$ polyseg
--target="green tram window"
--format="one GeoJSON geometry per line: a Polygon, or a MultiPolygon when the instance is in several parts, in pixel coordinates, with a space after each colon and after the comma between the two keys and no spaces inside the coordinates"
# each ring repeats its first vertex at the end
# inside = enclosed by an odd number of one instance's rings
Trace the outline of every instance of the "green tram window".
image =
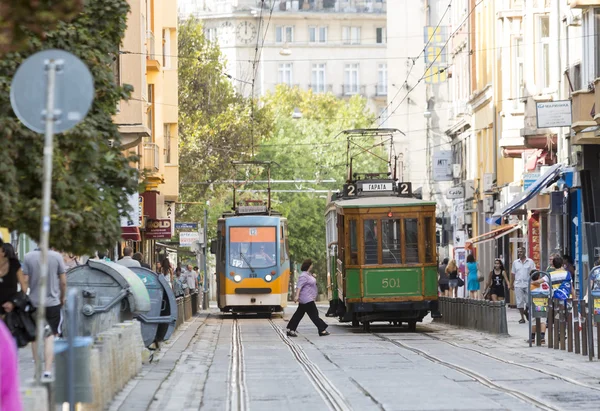
{"type": "Polygon", "coordinates": [[[349,265],[358,265],[358,253],[357,230],[357,220],[349,220],[349,223],[350,255],[349,265]]]}
{"type": "Polygon", "coordinates": [[[433,217],[424,217],[425,243],[425,263],[431,263],[435,262],[434,257],[433,249],[435,240],[435,234],[433,224],[433,217]]]}
{"type": "Polygon", "coordinates": [[[378,264],[378,248],[377,225],[377,220],[364,220],[364,259],[365,257],[364,265],[373,265],[378,264]]]}
{"type": "Polygon", "coordinates": [[[402,262],[400,244],[401,238],[400,219],[390,219],[388,220],[382,220],[382,246],[383,250],[382,260],[382,264],[401,264],[402,262]]]}
{"type": "Polygon", "coordinates": [[[419,250],[418,243],[419,239],[418,232],[418,218],[404,218],[404,232],[406,263],[409,264],[419,264],[419,250]]]}

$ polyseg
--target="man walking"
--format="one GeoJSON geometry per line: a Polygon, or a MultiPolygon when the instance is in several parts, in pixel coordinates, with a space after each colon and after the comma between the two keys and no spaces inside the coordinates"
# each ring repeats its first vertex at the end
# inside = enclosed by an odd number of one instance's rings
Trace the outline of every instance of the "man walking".
{"type": "Polygon", "coordinates": [[[123,257],[119,260],[116,263],[126,267],[141,267],[141,266],[140,262],[135,260],[132,258],[133,250],[131,247],[125,247],[123,250],[123,257]]]}
{"type": "Polygon", "coordinates": [[[139,262],[141,266],[141,267],[149,269],[151,269],[151,266],[143,261],[143,254],[139,252],[137,252],[133,254],[132,259],[139,262]]]}
{"type": "MultiPolygon", "coordinates": [[[[54,337],[58,336],[61,332],[61,326],[62,320],[61,313],[61,309],[65,302],[67,285],[66,274],[66,269],[62,255],[53,250],[48,250],[47,263],[48,271],[45,307],[45,312],[46,320],[50,328],[51,332],[44,340],[45,350],[45,367],[44,378],[51,378],[54,355],[54,337]]],[[[39,248],[26,254],[23,261],[22,269],[28,282],[28,286],[30,290],[30,300],[35,307],[39,307],[40,295],[40,282],[41,272],[40,268],[41,252],[39,248]]],[[[35,359],[37,349],[36,341],[32,345],[35,359]]]]}
{"type": "Polygon", "coordinates": [[[183,283],[184,283],[188,286],[183,288],[187,289],[186,293],[191,293],[195,290],[197,289],[196,276],[195,272],[192,270],[192,266],[191,265],[187,265],[185,270],[182,274],[181,278],[183,283]]]}
{"type": "Polygon", "coordinates": [[[510,289],[514,290],[515,295],[516,305],[519,310],[521,317],[518,323],[522,324],[526,322],[525,315],[525,308],[528,302],[528,293],[529,279],[531,271],[537,269],[532,259],[528,258],[524,247],[518,247],[518,259],[512,262],[510,289]]]}

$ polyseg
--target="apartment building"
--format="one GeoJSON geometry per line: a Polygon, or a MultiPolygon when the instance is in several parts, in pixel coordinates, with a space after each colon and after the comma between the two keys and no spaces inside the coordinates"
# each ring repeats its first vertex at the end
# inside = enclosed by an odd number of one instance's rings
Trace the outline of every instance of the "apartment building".
{"type": "Polygon", "coordinates": [[[142,251],[149,262],[155,262],[155,246],[157,241],[171,238],[174,230],[175,216],[175,205],[179,192],[178,142],[178,100],[177,49],[177,2],[170,0],[128,0],[131,8],[128,16],[126,33],[115,62],[115,78],[119,83],[134,86],[130,100],[119,102],[118,112],[114,119],[122,135],[122,147],[124,152],[134,152],[140,156],[139,168],[142,173],[143,191],[129,199],[136,212],[122,221],[123,245],[131,245],[137,251],[142,251]]]}
{"type": "Polygon", "coordinates": [[[195,16],[203,21],[205,32],[210,40],[217,41],[227,60],[227,74],[231,75],[238,91],[247,96],[252,93],[251,83],[255,77],[255,96],[263,95],[280,84],[312,90],[316,93],[332,93],[343,98],[358,94],[368,99],[370,109],[378,115],[387,104],[388,84],[388,59],[386,55],[387,33],[386,13],[388,2],[384,0],[311,0],[298,1],[224,0],[181,0],[180,12],[181,17],[195,16]],[[259,58],[255,51],[258,44],[259,58]],[[256,66],[252,62],[260,60],[256,66]]]}

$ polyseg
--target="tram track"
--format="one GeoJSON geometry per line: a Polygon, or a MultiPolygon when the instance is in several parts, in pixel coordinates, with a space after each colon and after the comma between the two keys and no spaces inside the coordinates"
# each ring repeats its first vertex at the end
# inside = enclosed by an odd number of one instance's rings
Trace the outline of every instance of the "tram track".
{"type": "Polygon", "coordinates": [[[235,318],[232,323],[230,360],[228,394],[228,411],[245,411],[249,410],[249,401],[245,378],[244,355],[240,326],[237,318],[235,318]]]}
{"type": "Polygon", "coordinates": [[[479,373],[464,367],[454,364],[428,353],[421,349],[414,347],[402,342],[377,333],[370,333],[380,339],[393,344],[399,347],[412,352],[432,362],[443,366],[458,372],[469,377],[487,387],[510,395],[526,403],[542,410],[557,411],[561,409],[546,403],[537,398],[497,383],[479,373]]]}
{"type": "Polygon", "coordinates": [[[345,398],[335,386],[325,375],[316,364],[310,360],[303,349],[289,338],[288,338],[283,329],[276,325],[272,319],[268,319],[270,324],[280,338],[288,347],[295,359],[300,365],[307,376],[330,410],[335,411],[349,411],[353,409],[345,398]]]}
{"type": "Polygon", "coordinates": [[[505,359],[475,348],[468,347],[424,333],[420,333],[436,341],[439,341],[463,350],[476,353],[503,363],[519,367],[541,373],[562,381],[585,388],[600,391],[600,387],[598,387],[588,384],[566,377],[559,374],[532,366],[505,359]]]}

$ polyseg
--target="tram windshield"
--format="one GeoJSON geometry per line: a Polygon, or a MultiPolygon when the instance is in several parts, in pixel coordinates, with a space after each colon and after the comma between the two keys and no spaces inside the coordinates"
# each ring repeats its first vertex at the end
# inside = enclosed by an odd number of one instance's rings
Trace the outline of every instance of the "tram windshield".
{"type": "Polygon", "coordinates": [[[229,262],[232,267],[253,269],[271,267],[276,265],[276,227],[230,227],[229,244],[229,262]]]}

